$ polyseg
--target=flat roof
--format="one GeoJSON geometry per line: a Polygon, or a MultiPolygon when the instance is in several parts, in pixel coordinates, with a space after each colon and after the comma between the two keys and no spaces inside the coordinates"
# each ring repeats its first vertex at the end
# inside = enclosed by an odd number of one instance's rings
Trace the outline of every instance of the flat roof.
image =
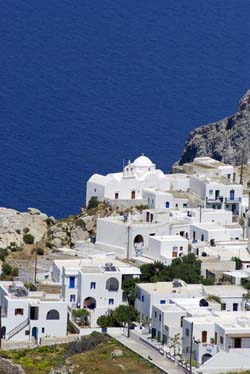
{"type": "Polygon", "coordinates": [[[187,294],[191,293],[195,290],[203,290],[203,285],[201,284],[185,284],[185,282],[181,281],[179,282],[183,282],[183,286],[179,287],[175,287],[173,286],[173,282],[167,282],[147,283],[139,283],[137,286],[144,290],[144,291],[155,294],[160,294],[164,295],[169,294],[183,294],[183,293],[187,294]]]}

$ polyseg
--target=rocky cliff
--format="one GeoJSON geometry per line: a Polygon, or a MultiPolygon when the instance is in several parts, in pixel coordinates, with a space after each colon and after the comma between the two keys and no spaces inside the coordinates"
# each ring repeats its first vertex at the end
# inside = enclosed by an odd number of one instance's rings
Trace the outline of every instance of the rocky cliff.
{"type": "Polygon", "coordinates": [[[238,111],[233,115],[217,122],[199,127],[190,133],[183,152],[178,162],[181,165],[192,161],[195,157],[208,156],[223,162],[235,165],[240,165],[243,161],[245,164],[250,157],[250,152],[249,148],[250,142],[250,90],[248,90],[244,96],[240,99],[238,111]]]}

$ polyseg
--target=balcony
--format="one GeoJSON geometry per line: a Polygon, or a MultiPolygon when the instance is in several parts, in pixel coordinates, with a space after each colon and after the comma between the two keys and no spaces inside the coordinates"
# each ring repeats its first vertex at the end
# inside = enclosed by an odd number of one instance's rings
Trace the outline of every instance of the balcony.
{"type": "Polygon", "coordinates": [[[216,197],[206,197],[206,203],[211,204],[222,204],[223,202],[223,197],[219,196],[214,196],[216,197]]]}
{"type": "Polygon", "coordinates": [[[225,203],[228,204],[237,204],[241,203],[241,199],[242,201],[241,197],[237,198],[236,197],[232,197],[230,198],[225,198],[225,203]]]}

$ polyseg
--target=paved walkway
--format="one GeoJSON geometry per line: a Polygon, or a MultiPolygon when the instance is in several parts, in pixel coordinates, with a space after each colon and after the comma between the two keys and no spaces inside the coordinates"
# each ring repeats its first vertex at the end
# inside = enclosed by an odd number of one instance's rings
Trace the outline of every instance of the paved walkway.
{"type": "Polygon", "coordinates": [[[182,374],[186,372],[179,367],[178,367],[171,361],[163,356],[152,347],[142,341],[137,335],[132,333],[130,338],[127,338],[125,335],[113,336],[116,340],[142,357],[152,363],[156,366],[161,370],[167,374],[182,374]],[[152,359],[152,361],[148,359],[149,355],[152,359]]]}

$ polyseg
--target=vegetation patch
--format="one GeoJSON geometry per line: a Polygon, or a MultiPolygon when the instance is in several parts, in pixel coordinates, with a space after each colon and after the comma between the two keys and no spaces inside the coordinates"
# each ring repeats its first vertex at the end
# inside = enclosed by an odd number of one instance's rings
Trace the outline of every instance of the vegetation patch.
{"type": "Polygon", "coordinates": [[[39,347],[32,350],[28,349],[16,351],[0,351],[0,356],[11,359],[13,362],[22,366],[26,374],[49,374],[51,369],[62,369],[73,374],[78,374],[82,371],[85,374],[89,374],[94,372],[102,374],[117,374],[117,370],[121,370],[125,373],[136,374],[140,373],[151,374],[159,374],[162,372],[143,359],[120,344],[114,339],[102,334],[95,333],[83,338],[79,341],[73,342],[69,344],[46,347],[39,347]],[[113,355],[116,350],[120,350],[121,356],[113,355]]]}

